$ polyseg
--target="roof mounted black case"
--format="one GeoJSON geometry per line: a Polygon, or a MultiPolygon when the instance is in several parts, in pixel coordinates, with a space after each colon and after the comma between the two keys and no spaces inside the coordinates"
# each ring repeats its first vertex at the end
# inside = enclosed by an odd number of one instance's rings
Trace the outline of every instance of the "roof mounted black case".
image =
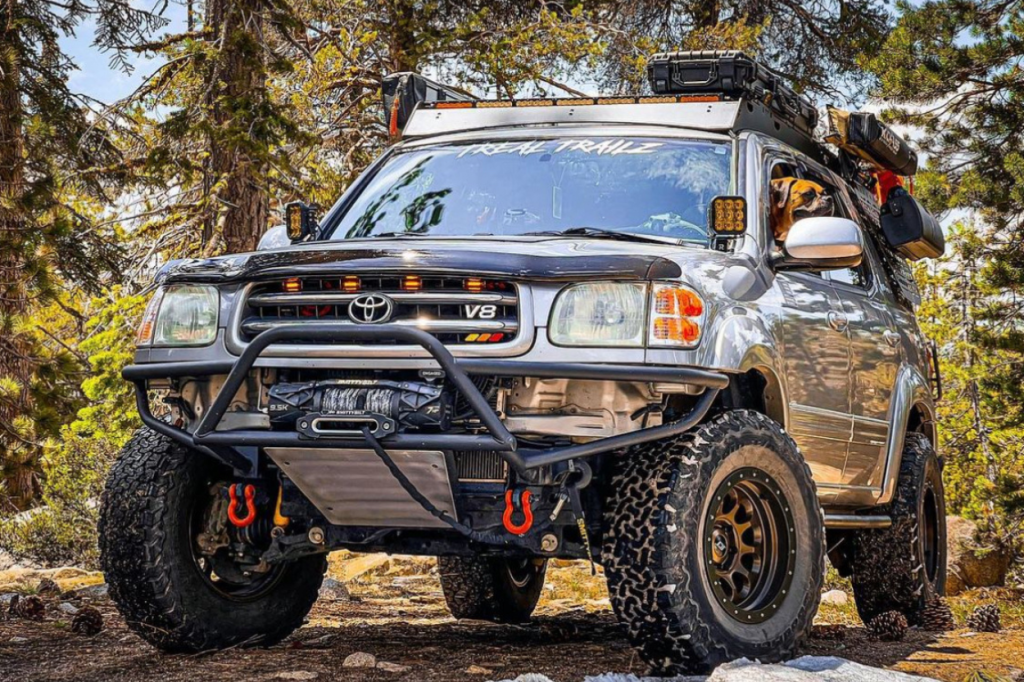
{"type": "Polygon", "coordinates": [[[792,90],[782,79],[767,67],[757,63],[740,51],[682,51],[654,54],[648,61],[648,76],[653,91],[657,94],[717,93],[728,99],[750,98],[767,106],[772,113],[812,139],[818,119],[818,113],[812,103],[792,90]]]}

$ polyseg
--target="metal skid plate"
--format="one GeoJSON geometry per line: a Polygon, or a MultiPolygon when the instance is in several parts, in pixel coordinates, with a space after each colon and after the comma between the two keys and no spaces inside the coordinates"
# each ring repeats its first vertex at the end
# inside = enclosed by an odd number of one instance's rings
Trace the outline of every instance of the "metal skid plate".
{"type": "MultiPolygon", "coordinates": [[[[272,447],[264,449],[269,456],[331,523],[346,526],[421,528],[448,527],[423,509],[400,485],[373,451],[324,448],[295,448],[272,447]]],[[[395,450],[388,453],[412,484],[439,509],[456,519],[453,495],[444,453],[439,451],[411,451],[395,450]]]]}

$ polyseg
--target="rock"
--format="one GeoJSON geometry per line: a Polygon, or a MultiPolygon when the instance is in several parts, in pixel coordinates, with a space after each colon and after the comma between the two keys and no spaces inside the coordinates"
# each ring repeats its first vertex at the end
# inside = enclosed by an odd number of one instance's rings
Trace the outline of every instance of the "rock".
{"type": "Polygon", "coordinates": [[[821,604],[828,604],[838,606],[845,606],[849,601],[849,597],[843,590],[834,589],[826,592],[821,596],[821,604]]]}
{"type": "Polygon", "coordinates": [[[321,600],[336,601],[350,601],[351,597],[347,589],[344,584],[332,578],[326,578],[323,582],[318,595],[321,600]]]}
{"type": "Polygon", "coordinates": [[[1005,548],[988,546],[978,542],[978,530],[976,524],[960,517],[950,516],[947,519],[947,533],[949,553],[948,564],[947,595],[954,595],[967,589],[980,587],[1003,586],[1013,557],[1005,548]]]}
{"type": "Polygon", "coordinates": [[[107,598],[109,591],[108,586],[104,583],[93,585],[81,588],[74,591],[74,595],[80,598],[92,600],[99,599],[103,599],[107,598]]]}
{"type": "Polygon", "coordinates": [[[480,666],[474,665],[470,665],[464,672],[471,675],[489,675],[493,672],[491,670],[480,666]]]}
{"type": "Polygon", "coordinates": [[[353,558],[343,561],[336,571],[332,571],[342,583],[346,583],[358,577],[387,565],[390,563],[391,559],[387,554],[366,554],[364,555],[357,555],[353,558]]]}
{"type": "Polygon", "coordinates": [[[19,595],[17,593],[10,592],[6,593],[0,594],[0,606],[7,607],[11,604],[12,600],[19,595]]]}
{"type": "Polygon", "coordinates": [[[280,672],[272,676],[276,679],[291,680],[310,680],[315,679],[319,676],[318,672],[298,670],[296,671],[280,672]]]}
{"type": "Polygon", "coordinates": [[[385,672],[400,673],[406,672],[410,670],[410,666],[393,663],[385,661],[377,662],[376,668],[385,672]]]}
{"type": "Polygon", "coordinates": [[[21,644],[29,642],[28,638],[18,636],[14,636],[9,641],[13,644],[21,644]]]}
{"type": "Polygon", "coordinates": [[[56,608],[61,612],[67,615],[74,616],[79,612],[79,608],[68,602],[63,602],[56,608]]]}
{"type": "Polygon", "coordinates": [[[346,657],[343,663],[343,667],[358,668],[372,668],[376,666],[376,659],[374,655],[363,652],[356,652],[346,657]]]}

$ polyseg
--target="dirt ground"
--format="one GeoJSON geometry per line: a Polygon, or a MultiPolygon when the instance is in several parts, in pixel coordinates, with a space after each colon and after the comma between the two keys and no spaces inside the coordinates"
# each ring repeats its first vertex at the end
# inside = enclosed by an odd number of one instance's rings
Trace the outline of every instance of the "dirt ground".
{"type": "MultiPolygon", "coordinates": [[[[349,598],[320,600],[306,626],[282,644],[269,649],[242,649],[192,656],[160,654],[129,632],[111,603],[103,596],[88,597],[79,588],[101,581],[101,576],[71,570],[53,575],[66,595],[48,598],[44,620],[0,619],[0,679],[4,682],[165,680],[171,682],[206,680],[396,680],[477,681],[511,679],[528,672],[541,673],[558,682],[582,681],[583,677],[612,671],[644,674],[644,668],[624,639],[609,609],[601,576],[591,577],[586,564],[553,565],[536,620],[528,626],[505,626],[454,620],[447,614],[432,560],[343,557],[332,559],[331,575],[347,588],[349,598]],[[98,635],[87,637],[71,632],[71,617],[60,610],[60,604],[94,605],[105,615],[105,627],[98,635]],[[357,652],[371,653],[378,661],[403,666],[396,671],[378,663],[378,668],[343,667],[345,657],[357,652]]],[[[852,604],[823,606],[818,621],[845,625],[840,641],[810,640],[801,653],[840,656],[854,661],[959,682],[977,670],[1016,679],[1024,668],[1024,603],[1021,592],[1003,590],[950,600],[959,622],[976,603],[999,602],[1005,630],[998,634],[976,634],[961,630],[941,635],[912,631],[902,643],[870,642],[856,617],[852,604]]],[[[38,583],[38,572],[11,577],[0,574],[0,594],[13,590],[30,593],[38,583]]]]}

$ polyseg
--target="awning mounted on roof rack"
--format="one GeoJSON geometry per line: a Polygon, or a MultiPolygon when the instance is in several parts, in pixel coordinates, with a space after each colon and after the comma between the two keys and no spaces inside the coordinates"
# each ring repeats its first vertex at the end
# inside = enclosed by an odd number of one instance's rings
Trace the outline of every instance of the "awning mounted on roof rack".
{"type": "Polygon", "coordinates": [[[429,103],[459,101],[473,101],[477,99],[464,91],[437,83],[418,74],[410,72],[400,72],[384,76],[381,89],[385,115],[385,121],[392,136],[398,136],[401,132],[417,105],[421,103],[429,103]]]}

